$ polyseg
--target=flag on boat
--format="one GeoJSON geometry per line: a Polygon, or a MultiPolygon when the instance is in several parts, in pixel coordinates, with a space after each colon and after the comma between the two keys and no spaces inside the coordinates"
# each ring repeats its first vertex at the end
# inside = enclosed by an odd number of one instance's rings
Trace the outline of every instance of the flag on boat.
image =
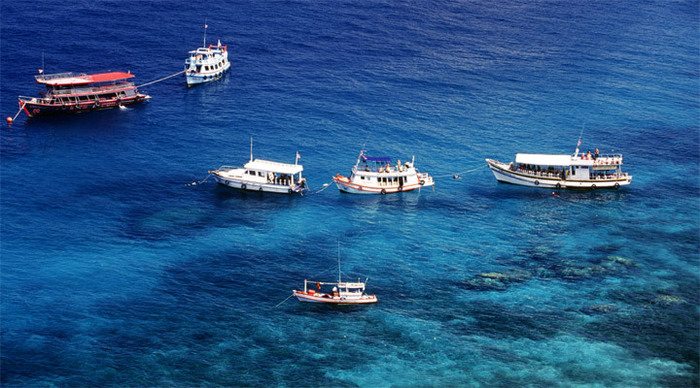
{"type": "Polygon", "coordinates": [[[574,156],[577,156],[579,152],[579,149],[582,143],[582,139],[581,136],[580,136],[577,143],[574,156]]]}

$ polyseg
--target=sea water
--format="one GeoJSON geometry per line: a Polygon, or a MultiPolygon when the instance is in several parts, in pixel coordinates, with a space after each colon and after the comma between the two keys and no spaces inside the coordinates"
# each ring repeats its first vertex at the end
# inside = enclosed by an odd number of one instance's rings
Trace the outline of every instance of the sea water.
{"type": "Polygon", "coordinates": [[[154,98],[130,109],[30,120],[23,118],[0,132],[0,202],[1,380],[4,385],[144,385],[329,386],[584,385],[635,386],[698,385],[699,228],[700,11],[697,1],[616,2],[288,1],[129,2],[80,0],[71,2],[2,2],[0,104],[4,116],[15,114],[17,95],[38,95],[33,78],[44,54],[45,72],[130,70],[141,84],[181,70],[188,51],[201,45],[205,17],[210,41],[228,44],[233,67],[221,81],[188,89],[183,76],[142,88],[154,98]],[[415,157],[417,167],[436,176],[436,188],[390,196],[348,196],[331,187],[317,194],[295,197],[236,192],[202,181],[210,168],[247,162],[251,135],[256,157],[292,162],[298,150],[313,193],[337,173],[348,173],[360,149],[405,160],[415,157]],[[581,134],[584,149],[623,154],[633,185],[617,191],[562,192],[498,184],[485,166],[484,157],[510,161],[516,152],[571,153],[581,134]],[[364,278],[381,302],[373,306],[334,308],[282,301],[306,279],[334,280],[339,241],[341,268],[346,279],[364,278]],[[473,170],[455,181],[451,174],[473,170]]]}

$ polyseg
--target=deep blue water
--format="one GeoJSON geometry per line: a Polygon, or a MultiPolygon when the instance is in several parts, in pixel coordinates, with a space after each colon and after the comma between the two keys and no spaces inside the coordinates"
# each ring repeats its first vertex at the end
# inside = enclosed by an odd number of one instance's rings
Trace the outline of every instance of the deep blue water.
{"type": "Polygon", "coordinates": [[[520,385],[695,386],[699,385],[700,227],[700,7],[697,2],[453,2],[339,2],[283,1],[129,2],[80,0],[69,2],[1,2],[0,105],[3,117],[16,113],[16,96],[37,94],[33,76],[44,52],[47,72],[131,70],[142,83],[180,70],[187,51],[201,44],[201,26],[207,17],[210,37],[231,45],[233,66],[222,81],[187,90],[181,77],[143,88],[154,99],[129,109],[19,122],[0,131],[0,263],[1,381],[3,385],[216,385],[257,386],[520,385]],[[434,190],[383,197],[340,195],[335,188],[301,198],[235,193],[208,183],[189,187],[212,167],[246,161],[249,135],[254,137],[256,156],[290,160],[299,149],[311,185],[317,189],[337,172],[348,173],[360,147],[406,160],[414,154],[418,167],[440,177],[434,190]],[[561,193],[497,184],[485,167],[452,181],[449,174],[482,166],[486,156],[509,161],[516,152],[571,152],[582,130],[585,148],[624,153],[634,184],[625,190],[561,193]],[[307,276],[333,277],[338,239],[344,274],[370,277],[368,285],[381,299],[376,306],[341,309],[304,305],[291,300],[275,308],[307,276]],[[480,273],[501,272],[505,279],[488,281],[480,273]]]}

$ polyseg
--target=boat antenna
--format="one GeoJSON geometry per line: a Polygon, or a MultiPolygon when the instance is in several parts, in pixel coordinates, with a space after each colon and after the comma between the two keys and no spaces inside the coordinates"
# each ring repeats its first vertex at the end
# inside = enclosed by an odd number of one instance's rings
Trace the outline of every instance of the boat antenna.
{"type": "Polygon", "coordinates": [[[339,242],[339,238],[337,241],[337,252],[338,270],[338,283],[342,282],[341,281],[341,277],[340,262],[340,253],[339,242]]]}
{"type": "Polygon", "coordinates": [[[203,47],[206,47],[206,32],[208,27],[207,22],[207,18],[205,18],[204,29],[203,47]]]}
{"type": "Polygon", "coordinates": [[[582,134],[584,129],[583,125],[582,127],[576,147],[574,155],[574,157],[578,157],[577,156],[579,152],[579,147],[581,146],[582,142],[582,134]]]}
{"type": "Polygon", "coordinates": [[[252,163],[253,159],[253,139],[251,135],[250,140],[250,160],[252,163]]]}
{"type": "Polygon", "coordinates": [[[39,70],[39,74],[43,74],[44,72],[45,66],[44,55],[44,51],[42,51],[42,64],[40,69],[39,70]]]}

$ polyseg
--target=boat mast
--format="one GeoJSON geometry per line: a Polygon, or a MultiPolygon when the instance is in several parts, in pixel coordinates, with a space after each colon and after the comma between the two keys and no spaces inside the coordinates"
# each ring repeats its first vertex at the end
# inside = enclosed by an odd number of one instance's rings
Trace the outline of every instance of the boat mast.
{"type": "Polygon", "coordinates": [[[251,135],[250,140],[250,160],[252,163],[253,159],[253,140],[251,135]]]}
{"type": "Polygon", "coordinates": [[[337,252],[338,270],[338,283],[342,282],[341,281],[340,261],[340,254],[339,243],[339,239],[337,242],[337,252]]]}
{"type": "Polygon", "coordinates": [[[207,23],[207,19],[205,18],[204,28],[204,32],[203,45],[202,47],[206,47],[206,32],[208,27],[207,23]]]}

